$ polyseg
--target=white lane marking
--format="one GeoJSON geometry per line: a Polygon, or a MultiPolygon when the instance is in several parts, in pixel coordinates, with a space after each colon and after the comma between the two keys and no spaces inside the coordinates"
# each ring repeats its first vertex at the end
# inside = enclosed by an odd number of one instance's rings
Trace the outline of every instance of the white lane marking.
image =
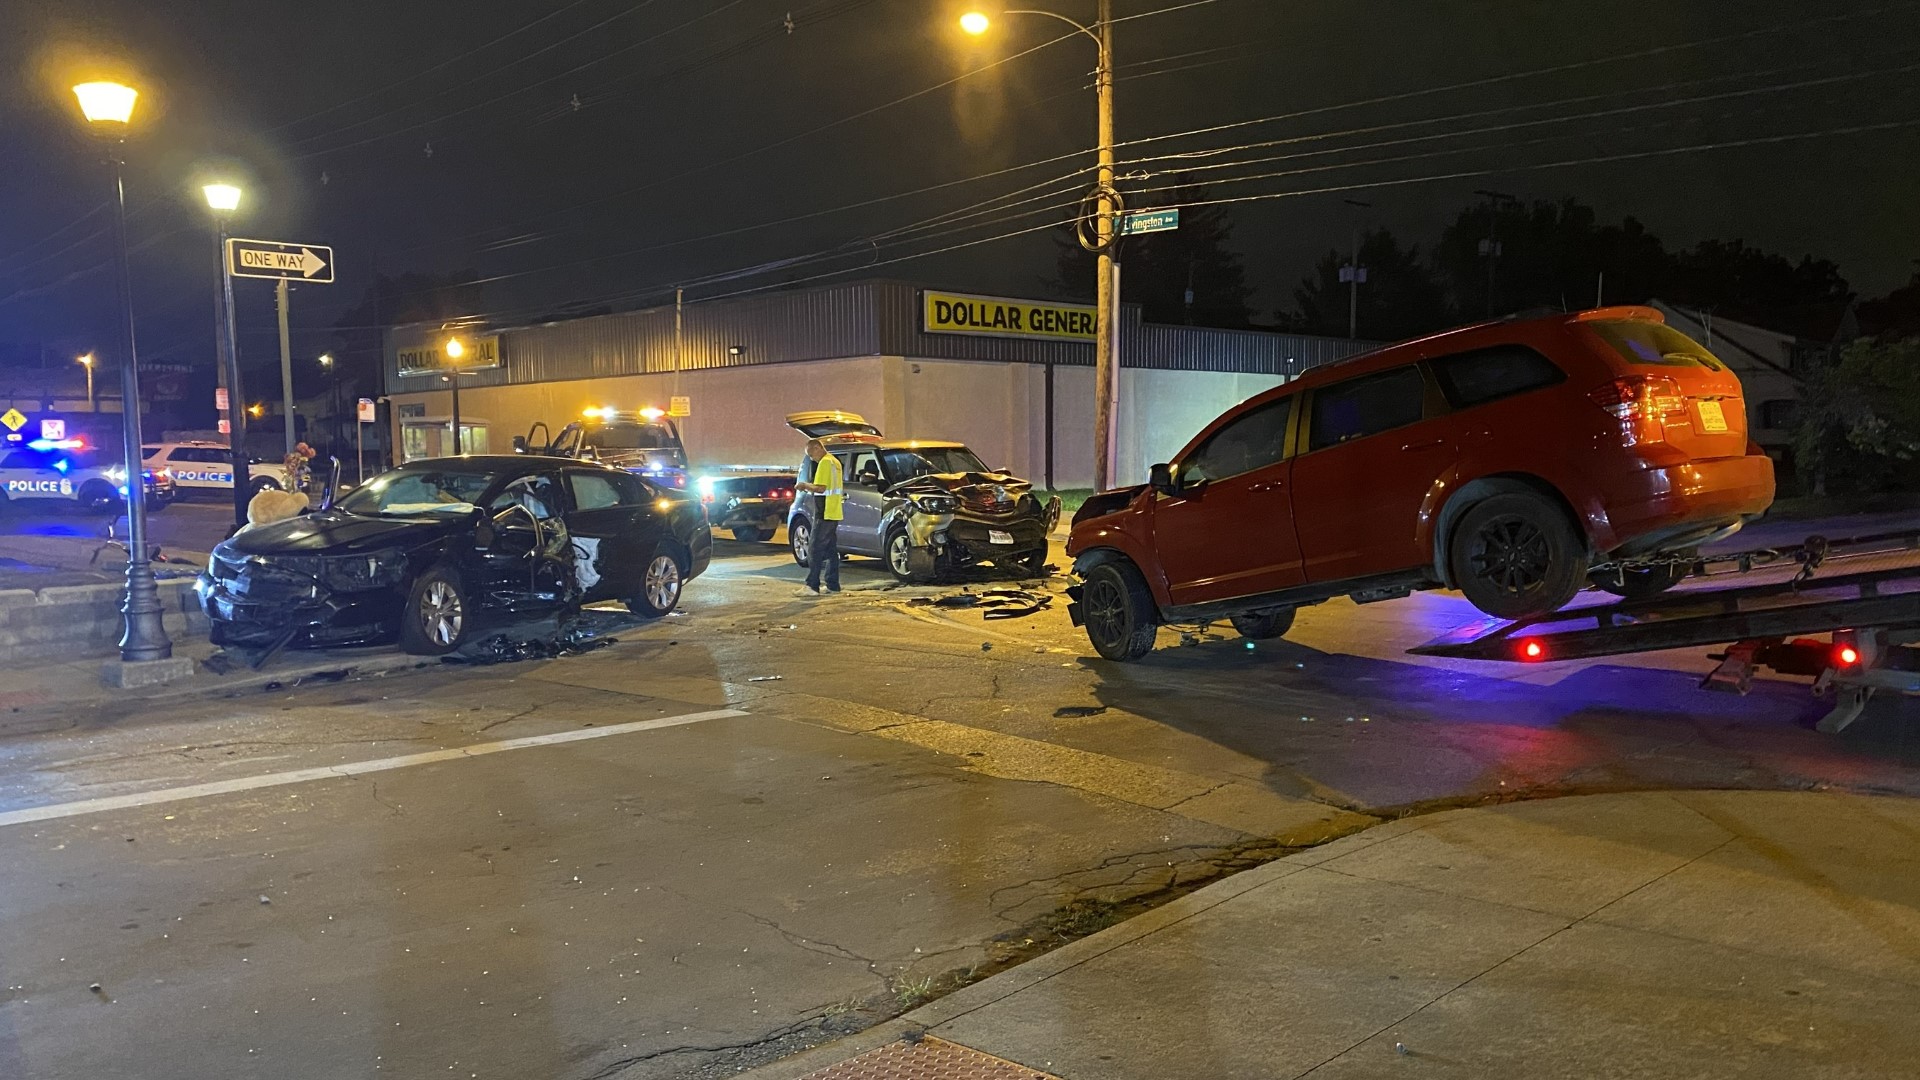
{"type": "Polygon", "coordinates": [[[407,755],[296,770],[144,792],[61,803],[0,812],[0,827],[58,819],[332,778],[340,778],[534,747],[549,746],[748,715],[742,710],[720,709],[622,724],[572,730],[407,755]]]}

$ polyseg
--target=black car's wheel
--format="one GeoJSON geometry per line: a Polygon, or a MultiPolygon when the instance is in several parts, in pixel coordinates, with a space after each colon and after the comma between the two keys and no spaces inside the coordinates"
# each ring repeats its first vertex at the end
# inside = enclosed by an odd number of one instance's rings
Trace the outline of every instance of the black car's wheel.
{"type": "Polygon", "coordinates": [[[1102,657],[1116,661],[1132,661],[1145,655],[1152,649],[1157,627],[1158,613],[1150,592],[1138,571],[1131,563],[1115,561],[1100,564],[1086,575],[1081,601],[1084,623],[1090,642],[1102,657]]]}
{"type": "Polygon", "coordinates": [[[1543,496],[1518,492],[1493,496],[1473,506],[1462,516],[1449,542],[1449,565],[1455,583],[1474,606],[1489,615],[1507,619],[1533,618],[1557,610],[1575,596],[1585,575],[1586,557],[1582,541],[1564,512],[1543,496]]]}
{"type": "Polygon", "coordinates": [[[116,489],[109,483],[99,480],[92,480],[83,484],[76,494],[76,501],[86,510],[92,512],[103,512],[118,511],[122,501],[116,489]]]}
{"type": "Polygon", "coordinates": [[[750,527],[736,527],[731,530],[732,536],[736,541],[750,543],[764,542],[772,536],[772,530],[759,527],[750,527]]]}
{"type": "Polygon", "coordinates": [[[1679,584],[1688,574],[1688,566],[1674,564],[1648,567],[1603,571],[1591,575],[1590,580],[1595,587],[1627,599],[1646,599],[1660,594],[1679,584]]]}
{"type": "Polygon", "coordinates": [[[920,580],[914,572],[912,564],[912,546],[908,535],[904,527],[896,526],[888,532],[885,545],[885,561],[890,572],[899,582],[910,583],[920,580]]]}
{"type": "Polygon", "coordinates": [[[458,574],[449,567],[436,566],[423,573],[414,583],[402,618],[401,645],[406,652],[416,655],[444,655],[459,647],[466,639],[471,629],[472,607],[465,587],[458,574]]]}
{"type": "Polygon", "coordinates": [[[1005,566],[1015,571],[1023,577],[1042,577],[1048,575],[1049,551],[1045,547],[1010,557],[1003,561],[1005,566]]]}
{"type": "Polygon", "coordinates": [[[790,522],[788,528],[791,552],[796,564],[806,569],[810,564],[810,551],[812,532],[810,521],[804,517],[795,517],[790,522]]]}
{"type": "Polygon", "coordinates": [[[664,544],[655,548],[647,560],[638,593],[624,601],[633,614],[654,618],[663,617],[673,610],[679,602],[684,582],[684,575],[680,560],[671,548],[664,544]]]}
{"type": "Polygon", "coordinates": [[[1251,640],[1268,640],[1282,637],[1289,631],[1294,621],[1297,608],[1285,607],[1232,616],[1229,621],[1236,631],[1244,638],[1251,640]]]}

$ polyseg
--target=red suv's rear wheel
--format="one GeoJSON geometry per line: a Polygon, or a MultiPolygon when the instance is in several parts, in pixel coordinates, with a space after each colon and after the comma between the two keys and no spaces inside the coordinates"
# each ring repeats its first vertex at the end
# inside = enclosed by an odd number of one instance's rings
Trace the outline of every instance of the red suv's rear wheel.
{"type": "Polygon", "coordinates": [[[1128,562],[1115,561],[1098,564],[1085,576],[1081,602],[1085,628],[1091,643],[1099,654],[1109,660],[1128,661],[1140,658],[1152,650],[1158,622],[1158,613],[1149,590],[1137,569],[1128,562]]]}
{"type": "Polygon", "coordinates": [[[1510,619],[1537,617],[1559,609],[1577,593],[1583,581],[1587,558],[1583,543],[1562,509],[1541,495],[1515,492],[1493,496],[1473,506],[1462,516],[1449,542],[1449,565],[1454,582],[1474,606],[1493,616],[1510,619]]]}

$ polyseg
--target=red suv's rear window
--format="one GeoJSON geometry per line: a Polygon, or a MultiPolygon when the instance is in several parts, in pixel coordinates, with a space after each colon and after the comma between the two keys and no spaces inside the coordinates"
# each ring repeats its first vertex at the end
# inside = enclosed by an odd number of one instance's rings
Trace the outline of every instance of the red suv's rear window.
{"type": "Polygon", "coordinates": [[[1637,321],[1591,321],[1585,324],[1601,336],[1623,358],[1636,365],[1659,366],[1704,367],[1714,370],[1724,370],[1725,365],[1706,348],[1683,333],[1663,324],[1637,321]]]}

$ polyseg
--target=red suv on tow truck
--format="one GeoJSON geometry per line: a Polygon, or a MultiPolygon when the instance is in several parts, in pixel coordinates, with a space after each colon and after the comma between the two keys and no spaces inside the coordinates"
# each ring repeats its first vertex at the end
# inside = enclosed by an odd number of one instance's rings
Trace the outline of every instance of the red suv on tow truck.
{"type": "Polygon", "coordinates": [[[1650,557],[1685,552],[1732,532],[1767,508],[1775,494],[1772,462],[1748,439],[1741,385],[1725,364],[1647,307],[1617,307],[1529,320],[1496,322],[1449,331],[1322,367],[1238,405],[1203,430],[1170,464],[1153,465],[1149,484],[1096,495],[1077,512],[1067,548],[1080,578],[1069,613],[1107,659],[1135,659],[1151,649],[1157,624],[1227,618],[1247,638],[1276,638],[1290,628],[1296,608],[1344,594],[1362,603],[1404,596],[1416,589],[1458,588],[1478,609],[1505,619],[1529,618],[1557,610],[1587,583],[1625,595],[1651,595],[1680,581],[1685,569],[1650,557]]]}

